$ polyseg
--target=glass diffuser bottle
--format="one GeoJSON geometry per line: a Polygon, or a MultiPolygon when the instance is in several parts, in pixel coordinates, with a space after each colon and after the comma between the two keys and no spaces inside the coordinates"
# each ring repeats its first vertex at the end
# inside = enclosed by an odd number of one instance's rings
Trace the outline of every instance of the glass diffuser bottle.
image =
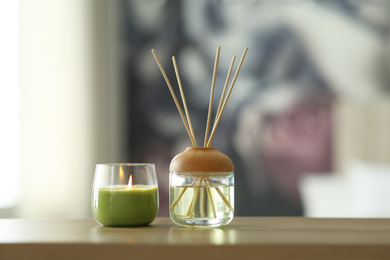
{"type": "Polygon", "coordinates": [[[226,225],[233,219],[234,209],[234,169],[233,164],[229,157],[221,152],[216,148],[207,148],[191,147],[174,157],[170,165],[170,214],[172,221],[181,226],[194,227],[217,227],[226,225]]]}
{"type": "Polygon", "coordinates": [[[233,164],[229,157],[211,146],[215,132],[233,88],[244,59],[248,48],[245,48],[228,91],[227,87],[235,60],[235,56],[233,56],[217,110],[211,133],[209,136],[210,121],[212,110],[217,68],[219,59],[220,46],[218,46],[215,60],[208,113],[207,122],[203,147],[198,147],[196,141],[190,118],[188,111],[175,57],[172,58],[185,112],[184,114],[169,80],[154,50],[152,52],[170,91],[192,143],[193,147],[187,149],[173,158],[170,165],[170,215],[172,220],[178,225],[188,227],[217,227],[226,225],[233,219],[234,211],[234,169],[233,164]]]}

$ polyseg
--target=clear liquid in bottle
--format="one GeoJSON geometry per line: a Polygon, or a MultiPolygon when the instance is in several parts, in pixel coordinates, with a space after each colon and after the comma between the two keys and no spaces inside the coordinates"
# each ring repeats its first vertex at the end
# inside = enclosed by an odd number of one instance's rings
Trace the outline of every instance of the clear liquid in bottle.
{"type": "Polygon", "coordinates": [[[227,173],[195,173],[180,173],[170,172],[170,215],[172,220],[177,224],[181,226],[202,227],[215,227],[227,225],[232,220],[234,212],[234,176],[233,172],[227,173]]]}

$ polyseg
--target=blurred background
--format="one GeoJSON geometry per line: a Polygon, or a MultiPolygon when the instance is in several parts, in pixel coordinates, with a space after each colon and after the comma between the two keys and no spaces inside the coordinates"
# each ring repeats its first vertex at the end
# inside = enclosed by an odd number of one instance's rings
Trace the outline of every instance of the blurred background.
{"type": "Polygon", "coordinates": [[[155,49],[175,89],[177,88],[171,57],[176,57],[198,145],[203,142],[215,55],[218,44],[222,47],[216,83],[215,100],[220,97],[232,56],[237,56],[237,64],[245,47],[249,49],[212,145],[231,157],[235,166],[235,216],[375,217],[390,217],[390,100],[389,96],[390,70],[390,1],[361,1],[348,0],[328,1],[302,0],[298,1],[236,0],[165,1],[161,0],[136,1],[80,0],[20,0],[0,2],[0,112],[2,124],[0,130],[0,218],[76,218],[91,217],[90,198],[95,164],[109,162],[152,162],[156,164],[160,193],[160,216],[168,216],[169,163],[173,157],[188,146],[192,146],[165,82],[150,51],[155,49]]]}

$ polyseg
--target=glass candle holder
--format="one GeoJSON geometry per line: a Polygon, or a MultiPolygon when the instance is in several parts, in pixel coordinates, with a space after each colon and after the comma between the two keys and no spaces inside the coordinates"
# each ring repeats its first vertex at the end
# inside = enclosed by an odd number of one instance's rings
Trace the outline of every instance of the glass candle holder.
{"type": "Polygon", "coordinates": [[[105,226],[121,226],[125,227],[136,226],[144,226],[153,222],[157,215],[159,202],[157,179],[155,171],[155,165],[150,163],[142,164],[97,164],[93,183],[92,200],[92,212],[94,217],[97,222],[105,226]]]}
{"type": "Polygon", "coordinates": [[[184,152],[177,155],[172,161],[170,167],[170,216],[173,222],[180,226],[189,227],[217,227],[226,225],[233,219],[234,211],[234,178],[233,165],[229,157],[219,151],[215,148],[187,148],[184,152]]]}

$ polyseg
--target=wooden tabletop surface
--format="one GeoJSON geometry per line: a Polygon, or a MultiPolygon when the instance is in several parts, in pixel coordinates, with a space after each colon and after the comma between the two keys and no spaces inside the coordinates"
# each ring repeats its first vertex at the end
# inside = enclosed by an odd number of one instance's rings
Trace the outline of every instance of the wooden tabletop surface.
{"type": "Polygon", "coordinates": [[[114,228],[101,226],[92,219],[0,219],[0,259],[83,259],[87,257],[93,259],[240,259],[390,259],[390,219],[329,219],[278,217],[236,217],[227,227],[207,229],[182,228],[173,224],[169,218],[158,218],[150,226],[133,228],[114,228]]]}

